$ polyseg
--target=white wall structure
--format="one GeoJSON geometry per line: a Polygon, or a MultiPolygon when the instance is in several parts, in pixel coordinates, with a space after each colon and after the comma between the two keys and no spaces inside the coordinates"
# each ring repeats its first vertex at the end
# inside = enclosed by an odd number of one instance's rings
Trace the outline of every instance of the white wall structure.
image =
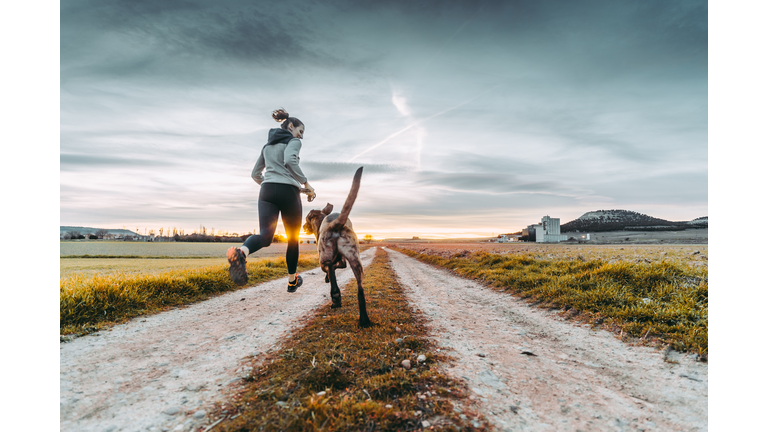
{"type": "Polygon", "coordinates": [[[547,243],[558,242],[567,240],[567,236],[560,233],[560,218],[550,218],[549,215],[542,217],[541,224],[536,226],[536,243],[547,243]]]}
{"type": "Polygon", "coordinates": [[[514,236],[500,235],[496,240],[496,242],[501,243],[514,242],[519,240],[519,236],[514,236]]]}

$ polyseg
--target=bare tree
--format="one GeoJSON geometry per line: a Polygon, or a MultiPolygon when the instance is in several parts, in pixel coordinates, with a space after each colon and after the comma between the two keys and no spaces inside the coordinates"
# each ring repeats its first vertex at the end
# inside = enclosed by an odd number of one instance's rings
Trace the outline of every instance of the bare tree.
{"type": "Polygon", "coordinates": [[[73,231],[69,231],[68,233],[71,239],[78,239],[85,238],[80,232],[76,230],[71,230],[73,231]]]}
{"type": "Polygon", "coordinates": [[[109,231],[105,229],[100,229],[96,231],[95,234],[98,238],[102,239],[109,234],[109,231]]]}

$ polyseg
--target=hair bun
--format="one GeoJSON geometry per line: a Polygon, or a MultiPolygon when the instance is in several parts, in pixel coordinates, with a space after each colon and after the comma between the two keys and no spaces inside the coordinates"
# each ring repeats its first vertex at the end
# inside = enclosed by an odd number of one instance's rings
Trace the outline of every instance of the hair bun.
{"type": "Polygon", "coordinates": [[[285,120],[289,118],[289,114],[282,108],[275,110],[272,113],[272,117],[275,121],[279,122],[283,122],[285,120]]]}

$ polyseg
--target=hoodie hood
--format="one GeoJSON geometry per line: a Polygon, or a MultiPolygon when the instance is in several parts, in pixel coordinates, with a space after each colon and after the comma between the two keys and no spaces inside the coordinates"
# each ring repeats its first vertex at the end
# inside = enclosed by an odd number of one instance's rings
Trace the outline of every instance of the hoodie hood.
{"type": "Polygon", "coordinates": [[[269,130],[268,141],[267,145],[271,145],[279,143],[283,143],[287,144],[291,139],[294,139],[294,136],[288,131],[281,128],[274,128],[269,130]]]}

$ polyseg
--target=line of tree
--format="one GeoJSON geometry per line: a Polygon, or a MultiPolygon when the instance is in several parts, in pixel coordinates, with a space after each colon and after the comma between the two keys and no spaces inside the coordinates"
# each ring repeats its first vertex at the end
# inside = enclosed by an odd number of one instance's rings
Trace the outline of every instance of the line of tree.
{"type": "MultiPolygon", "coordinates": [[[[217,231],[213,228],[208,229],[201,224],[200,229],[195,231],[191,234],[185,234],[184,230],[175,227],[166,229],[162,228],[158,230],[144,228],[144,234],[142,234],[137,226],[135,232],[142,237],[155,236],[156,241],[198,242],[244,242],[252,233],[238,235],[238,233],[221,230],[217,231]]],[[[105,239],[109,234],[109,230],[105,229],[98,229],[92,234],[84,234],[77,230],[68,231],[61,237],[66,240],[75,239],[105,239]]],[[[273,243],[284,243],[288,241],[284,235],[278,234],[273,237],[273,243]]],[[[124,235],[123,240],[134,240],[136,236],[132,235],[124,235]]]]}
{"type": "Polygon", "coordinates": [[[185,235],[177,234],[172,237],[174,241],[181,242],[242,242],[250,235],[246,234],[241,236],[221,236],[211,235],[200,233],[194,233],[185,235]]]}
{"type": "MultiPolygon", "coordinates": [[[[176,234],[178,235],[173,236],[174,241],[181,242],[244,242],[251,234],[235,235],[225,236],[215,235],[210,235],[199,233],[192,233],[194,234],[182,235],[176,234]]],[[[287,238],[282,235],[278,234],[273,237],[272,243],[283,243],[287,242],[287,238]]]]}
{"type": "Polygon", "coordinates": [[[66,232],[63,236],[63,239],[67,240],[72,239],[85,239],[86,237],[78,231],[74,230],[66,232]]]}

